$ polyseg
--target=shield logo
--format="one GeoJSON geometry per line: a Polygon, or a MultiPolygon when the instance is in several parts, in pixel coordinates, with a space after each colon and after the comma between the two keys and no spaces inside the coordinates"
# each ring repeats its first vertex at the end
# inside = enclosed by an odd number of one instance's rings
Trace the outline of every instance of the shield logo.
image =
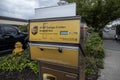
{"type": "Polygon", "coordinates": [[[37,34],[38,32],[38,26],[33,26],[31,31],[33,35],[37,34]]]}

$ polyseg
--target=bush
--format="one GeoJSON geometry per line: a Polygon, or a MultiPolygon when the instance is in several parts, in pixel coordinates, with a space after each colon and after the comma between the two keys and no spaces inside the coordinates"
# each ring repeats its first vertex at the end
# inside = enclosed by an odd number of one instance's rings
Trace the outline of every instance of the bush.
{"type": "Polygon", "coordinates": [[[101,38],[100,38],[98,33],[92,33],[92,37],[88,40],[87,39],[86,52],[87,56],[93,57],[104,58],[105,54],[104,56],[104,50],[102,44],[103,46],[103,42],[101,38]]]}
{"type": "Polygon", "coordinates": [[[0,80],[38,80],[39,76],[39,75],[35,73],[30,69],[26,68],[28,69],[25,69],[21,71],[16,71],[18,70],[14,71],[8,71],[0,70],[0,80]]]}
{"type": "Polygon", "coordinates": [[[95,50],[94,58],[101,59],[103,59],[105,57],[104,50],[102,46],[103,45],[99,45],[99,46],[93,49],[95,49],[94,52],[95,50]]]}
{"type": "Polygon", "coordinates": [[[93,64],[96,64],[95,59],[94,57],[86,57],[86,65],[87,63],[86,68],[91,68],[95,69],[97,67],[93,64]]]}
{"type": "Polygon", "coordinates": [[[104,67],[104,60],[102,59],[97,59],[96,62],[96,66],[101,69],[105,68],[104,67]]]}
{"type": "Polygon", "coordinates": [[[15,70],[20,71],[21,71],[27,68],[31,69],[34,73],[38,73],[38,66],[36,61],[31,61],[28,57],[28,51],[27,50],[25,51],[24,52],[22,55],[16,55],[10,54],[6,56],[2,57],[0,57],[0,70],[7,71],[17,71],[15,70]]]}
{"type": "Polygon", "coordinates": [[[95,75],[96,74],[95,69],[91,68],[86,68],[85,73],[87,75],[95,75]]]}
{"type": "Polygon", "coordinates": [[[95,64],[96,64],[94,57],[86,57],[86,65],[85,74],[88,75],[92,75],[96,74],[96,71],[95,71],[97,68],[95,64]]]}
{"type": "Polygon", "coordinates": [[[90,27],[88,30],[90,30],[87,32],[91,33],[91,38],[87,40],[86,51],[86,56],[87,54],[86,61],[86,66],[87,64],[85,72],[88,76],[89,73],[89,75],[93,74],[93,75],[97,72],[95,71],[99,69],[97,68],[99,68],[103,69],[104,67],[104,63],[103,59],[105,56],[103,46],[103,42],[101,38],[99,33],[94,32],[94,29],[90,27]]]}
{"type": "Polygon", "coordinates": [[[88,32],[90,33],[92,33],[96,30],[94,28],[90,27],[88,27],[88,32]]]}
{"type": "Polygon", "coordinates": [[[28,32],[28,26],[26,25],[21,25],[17,26],[22,32],[28,32]]]}

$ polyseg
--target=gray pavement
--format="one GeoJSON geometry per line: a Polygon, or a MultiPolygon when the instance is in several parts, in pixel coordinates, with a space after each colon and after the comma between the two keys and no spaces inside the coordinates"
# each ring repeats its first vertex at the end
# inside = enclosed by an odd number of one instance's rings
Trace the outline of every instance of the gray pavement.
{"type": "Polygon", "coordinates": [[[120,41],[110,40],[104,40],[104,47],[106,56],[104,62],[105,62],[104,67],[105,68],[101,70],[101,75],[98,80],[120,80],[120,41]]]}

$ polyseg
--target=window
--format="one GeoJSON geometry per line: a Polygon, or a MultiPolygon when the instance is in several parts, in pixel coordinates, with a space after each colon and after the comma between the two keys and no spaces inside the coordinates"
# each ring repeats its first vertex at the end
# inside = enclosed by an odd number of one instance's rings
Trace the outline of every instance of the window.
{"type": "Polygon", "coordinates": [[[13,27],[9,26],[4,26],[5,33],[8,34],[16,35],[17,33],[17,29],[13,27]]]}

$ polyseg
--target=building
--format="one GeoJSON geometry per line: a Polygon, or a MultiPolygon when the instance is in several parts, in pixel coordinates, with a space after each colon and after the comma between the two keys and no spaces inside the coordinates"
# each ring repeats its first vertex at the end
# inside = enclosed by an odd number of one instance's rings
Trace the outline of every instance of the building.
{"type": "Polygon", "coordinates": [[[2,16],[0,16],[0,24],[4,24],[17,25],[27,25],[28,23],[28,21],[24,19],[14,18],[2,16]]]}

